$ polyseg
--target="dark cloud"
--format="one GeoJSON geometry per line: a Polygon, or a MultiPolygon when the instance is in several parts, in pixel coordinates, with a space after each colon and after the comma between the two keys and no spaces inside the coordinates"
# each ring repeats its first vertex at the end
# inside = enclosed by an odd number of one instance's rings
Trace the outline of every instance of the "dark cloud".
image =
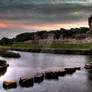
{"type": "Polygon", "coordinates": [[[18,4],[33,4],[31,3],[36,4],[44,4],[48,3],[52,4],[50,3],[54,4],[65,3],[91,3],[92,1],[90,0],[1,0],[0,3],[0,4],[5,5],[18,4]]]}
{"type": "Polygon", "coordinates": [[[53,4],[55,5],[51,4],[38,5],[34,5],[30,4],[32,5],[20,5],[5,7],[0,8],[0,19],[1,21],[6,20],[16,20],[20,21],[22,20],[29,24],[34,25],[43,24],[43,23],[47,24],[50,23],[48,24],[53,23],[64,23],[68,21],[70,22],[83,21],[87,20],[88,16],[90,16],[92,10],[92,6],[90,5],[82,5],[78,4],[80,5],[74,4],[53,4]]]}
{"type": "MultiPolygon", "coordinates": [[[[0,22],[3,22],[7,24],[11,23],[10,24],[31,25],[31,26],[34,25],[52,24],[62,24],[67,23],[80,22],[87,21],[88,17],[91,15],[92,11],[92,5],[88,4],[68,4],[63,3],[59,4],[26,4],[28,5],[24,4],[17,5],[15,4],[16,5],[2,6],[0,8],[0,22]]],[[[13,31],[9,31],[9,29],[4,29],[5,30],[8,30],[6,31],[3,32],[9,32],[9,34],[14,32],[15,29],[14,27],[14,31],[12,28],[13,31]]],[[[17,27],[16,29],[18,30],[17,27]]],[[[3,30],[3,29],[0,29],[2,30],[3,30]]],[[[24,30],[23,31],[24,33],[24,30]]],[[[20,31],[19,32],[20,34],[20,31]]]]}

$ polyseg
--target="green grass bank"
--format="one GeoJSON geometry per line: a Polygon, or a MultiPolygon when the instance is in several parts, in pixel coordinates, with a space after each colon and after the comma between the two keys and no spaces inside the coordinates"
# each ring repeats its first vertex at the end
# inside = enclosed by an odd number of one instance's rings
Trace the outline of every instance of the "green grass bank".
{"type": "Polygon", "coordinates": [[[14,43],[13,45],[12,43],[11,49],[14,50],[23,51],[30,52],[34,52],[41,53],[39,52],[44,53],[48,53],[63,54],[73,54],[88,55],[92,55],[92,50],[91,52],[92,47],[92,43],[82,44],[32,44],[18,43],[14,43]]]}
{"type": "Polygon", "coordinates": [[[15,48],[26,49],[36,49],[47,48],[52,49],[52,48],[56,49],[69,50],[88,50],[92,49],[92,43],[82,44],[42,44],[44,45],[38,44],[31,44],[19,43],[16,43],[12,44],[11,48],[15,48]]]}
{"type": "Polygon", "coordinates": [[[19,43],[15,43],[9,46],[0,46],[0,48],[1,52],[0,50],[1,54],[4,50],[14,50],[21,51],[30,52],[34,52],[41,53],[39,52],[44,53],[48,53],[63,54],[75,54],[88,55],[92,55],[92,43],[80,44],[31,44],[19,43]]]}

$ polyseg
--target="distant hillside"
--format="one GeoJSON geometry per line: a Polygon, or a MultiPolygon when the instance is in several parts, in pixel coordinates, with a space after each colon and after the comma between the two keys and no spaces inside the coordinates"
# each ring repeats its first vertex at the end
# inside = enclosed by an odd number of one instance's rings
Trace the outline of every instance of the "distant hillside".
{"type": "Polygon", "coordinates": [[[15,41],[22,42],[28,40],[34,40],[35,38],[40,39],[44,39],[45,38],[46,39],[49,35],[53,35],[55,37],[53,38],[59,39],[61,35],[63,38],[74,38],[78,35],[82,34],[86,34],[89,30],[89,28],[83,27],[79,28],[72,28],[68,30],[69,29],[64,29],[62,28],[59,30],[43,31],[34,32],[28,33],[23,33],[16,36],[17,37],[12,39],[15,41]]]}
{"type": "Polygon", "coordinates": [[[18,35],[14,38],[10,39],[6,38],[5,37],[1,39],[0,44],[6,45],[14,42],[22,42],[30,40],[33,40],[34,42],[34,40],[47,39],[49,40],[52,36],[54,40],[55,39],[66,39],[64,38],[69,39],[70,38],[71,39],[80,38],[86,35],[86,34],[89,30],[89,28],[83,27],[79,27],[81,28],[77,28],[65,29],[61,28],[60,30],[55,30],[47,31],[43,31],[31,32],[23,33],[18,35]]]}

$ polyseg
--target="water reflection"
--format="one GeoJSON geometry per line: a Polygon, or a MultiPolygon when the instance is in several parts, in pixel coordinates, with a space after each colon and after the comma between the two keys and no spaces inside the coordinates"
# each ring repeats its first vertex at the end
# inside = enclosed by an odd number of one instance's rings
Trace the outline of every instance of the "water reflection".
{"type": "MultiPolygon", "coordinates": [[[[69,92],[67,91],[72,92],[92,92],[89,90],[92,90],[92,73],[89,72],[84,69],[85,64],[92,61],[91,58],[91,56],[73,55],[63,55],[53,54],[37,53],[33,53],[21,52],[17,52],[21,54],[21,58],[19,59],[14,59],[4,58],[0,57],[2,59],[3,59],[7,60],[10,66],[9,67],[7,70],[7,71],[4,76],[0,77],[0,84],[1,84],[3,80],[7,80],[16,79],[19,81],[20,76],[21,77],[28,76],[33,76],[38,72],[43,72],[49,69],[54,69],[58,68],[63,69],[64,67],[68,67],[68,66],[72,67],[77,66],[81,66],[81,71],[77,71],[73,74],[71,75],[67,75],[63,77],[62,76],[58,78],[60,80],[56,81],[54,80],[48,81],[50,80],[45,80],[40,84],[33,84],[35,85],[31,88],[22,88],[18,85],[17,89],[10,90],[9,92],[69,92]]],[[[7,92],[9,91],[5,91],[1,86],[1,92],[7,92]]]]}
{"type": "MultiPolygon", "coordinates": [[[[92,79],[92,69],[88,69],[86,70],[88,74],[87,73],[88,77],[88,81],[90,81],[91,83],[92,79]]],[[[92,55],[90,55],[85,58],[87,58],[87,62],[86,63],[90,64],[88,63],[92,62],[92,55]]]]}

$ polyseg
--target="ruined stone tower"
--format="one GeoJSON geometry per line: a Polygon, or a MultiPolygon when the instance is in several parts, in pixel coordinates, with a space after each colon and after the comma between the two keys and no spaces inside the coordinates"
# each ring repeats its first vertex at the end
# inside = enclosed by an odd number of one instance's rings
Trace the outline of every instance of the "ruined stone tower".
{"type": "Polygon", "coordinates": [[[92,15],[88,18],[89,30],[91,33],[92,31],[92,15]]]}

